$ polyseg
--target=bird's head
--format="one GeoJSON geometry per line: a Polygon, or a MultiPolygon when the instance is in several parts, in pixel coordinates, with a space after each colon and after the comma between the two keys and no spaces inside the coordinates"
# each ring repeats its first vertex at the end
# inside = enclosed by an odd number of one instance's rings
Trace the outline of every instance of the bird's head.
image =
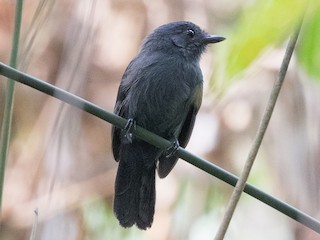
{"type": "Polygon", "coordinates": [[[222,41],[226,38],[214,35],[210,35],[204,31],[199,27],[193,23],[189,22],[181,21],[179,22],[174,22],[167,24],[161,26],[154,30],[154,32],[147,36],[142,47],[142,52],[143,50],[150,51],[160,51],[164,53],[175,54],[179,54],[185,56],[183,57],[198,59],[205,49],[208,44],[215,43],[222,41]]]}

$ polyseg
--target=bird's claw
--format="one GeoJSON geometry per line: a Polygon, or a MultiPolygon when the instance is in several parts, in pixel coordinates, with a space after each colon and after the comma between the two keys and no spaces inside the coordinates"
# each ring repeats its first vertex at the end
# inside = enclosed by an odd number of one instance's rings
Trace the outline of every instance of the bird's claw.
{"type": "Polygon", "coordinates": [[[124,136],[131,144],[132,142],[132,130],[135,130],[136,128],[136,123],[134,119],[130,118],[127,122],[124,128],[124,132],[125,132],[124,136]]]}
{"type": "Polygon", "coordinates": [[[166,148],[166,157],[168,158],[173,156],[174,155],[175,155],[179,148],[180,147],[179,142],[177,139],[173,141],[171,145],[167,150],[166,148]]]}

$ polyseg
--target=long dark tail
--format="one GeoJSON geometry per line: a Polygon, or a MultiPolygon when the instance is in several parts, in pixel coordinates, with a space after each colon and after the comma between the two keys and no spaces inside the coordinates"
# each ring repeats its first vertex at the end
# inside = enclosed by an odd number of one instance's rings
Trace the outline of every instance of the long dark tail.
{"type": "Polygon", "coordinates": [[[149,164],[145,164],[148,155],[141,145],[133,143],[121,147],[120,154],[120,158],[118,170],[116,178],[115,188],[114,209],[115,214],[120,224],[124,227],[131,227],[134,223],[141,229],[145,229],[151,227],[153,220],[155,201],[155,172],[156,164],[154,159],[150,159],[149,164]]]}

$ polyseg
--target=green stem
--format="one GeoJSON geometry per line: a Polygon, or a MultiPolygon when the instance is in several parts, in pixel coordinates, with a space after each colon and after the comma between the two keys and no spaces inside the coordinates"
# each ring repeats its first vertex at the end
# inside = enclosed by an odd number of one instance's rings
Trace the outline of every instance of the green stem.
{"type": "MultiPolygon", "coordinates": [[[[5,76],[17,81],[58,99],[75,107],[93,115],[120,128],[124,128],[127,122],[127,120],[105,110],[92,103],[61,89],[41,80],[21,72],[6,65],[0,62],[0,75],[5,76]]],[[[246,183],[245,186],[244,191],[248,194],[302,224],[319,233],[320,233],[320,222],[314,218],[278,199],[258,189],[250,184],[246,183]]],[[[192,154],[180,147],[176,153],[176,155],[193,165],[229,184],[235,186],[238,180],[237,177],[221,168],[207,161],[192,154]]],[[[131,132],[141,139],[162,149],[165,149],[171,146],[171,142],[144,129],[142,127],[136,126],[136,128],[131,132]]]]}
{"type": "MultiPolygon", "coordinates": [[[[7,87],[5,100],[3,120],[1,128],[0,145],[0,213],[2,208],[2,196],[3,192],[4,180],[5,169],[8,153],[10,138],[14,101],[14,90],[15,82],[9,79],[8,78],[8,83],[7,87]]],[[[16,68],[17,64],[18,52],[21,24],[22,14],[23,0],[17,0],[16,7],[14,30],[13,40],[11,53],[10,66],[16,68]]]]}

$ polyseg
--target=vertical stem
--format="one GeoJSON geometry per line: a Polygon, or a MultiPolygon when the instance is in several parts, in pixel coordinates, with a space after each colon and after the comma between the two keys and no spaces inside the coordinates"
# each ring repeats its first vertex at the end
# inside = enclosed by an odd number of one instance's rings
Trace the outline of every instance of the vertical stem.
{"type": "MultiPolygon", "coordinates": [[[[7,83],[7,87],[6,91],[3,120],[1,128],[0,145],[0,213],[2,206],[2,196],[4,183],[4,179],[5,169],[7,158],[9,146],[12,120],[12,116],[14,103],[14,88],[15,84],[13,80],[8,79],[7,83]]],[[[14,32],[12,46],[10,64],[15,69],[17,65],[18,52],[21,24],[22,14],[23,0],[17,0],[16,5],[15,19],[14,28],[14,32]]]]}
{"type": "Polygon", "coordinates": [[[37,233],[38,221],[38,209],[35,209],[34,212],[35,215],[34,220],[32,227],[31,236],[30,235],[30,240],[35,240],[36,238],[37,233]]]}
{"type": "Polygon", "coordinates": [[[231,220],[236,207],[246,184],[249,175],[255,159],[260,147],[262,141],[270,120],[285,77],[287,72],[288,67],[297,41],[301,26],[301,22],[298,27],[291,37],[286,50],[280,69],[277,80],[275,82],[271,93],[269,98],[268,103],[261,121],[254,141],[252,145],[249,153],[244,167],[241,175],[236,185],[228,204],[227,209],[221,224],[215,237],[215,240],[223,240],[231,220]]]}

